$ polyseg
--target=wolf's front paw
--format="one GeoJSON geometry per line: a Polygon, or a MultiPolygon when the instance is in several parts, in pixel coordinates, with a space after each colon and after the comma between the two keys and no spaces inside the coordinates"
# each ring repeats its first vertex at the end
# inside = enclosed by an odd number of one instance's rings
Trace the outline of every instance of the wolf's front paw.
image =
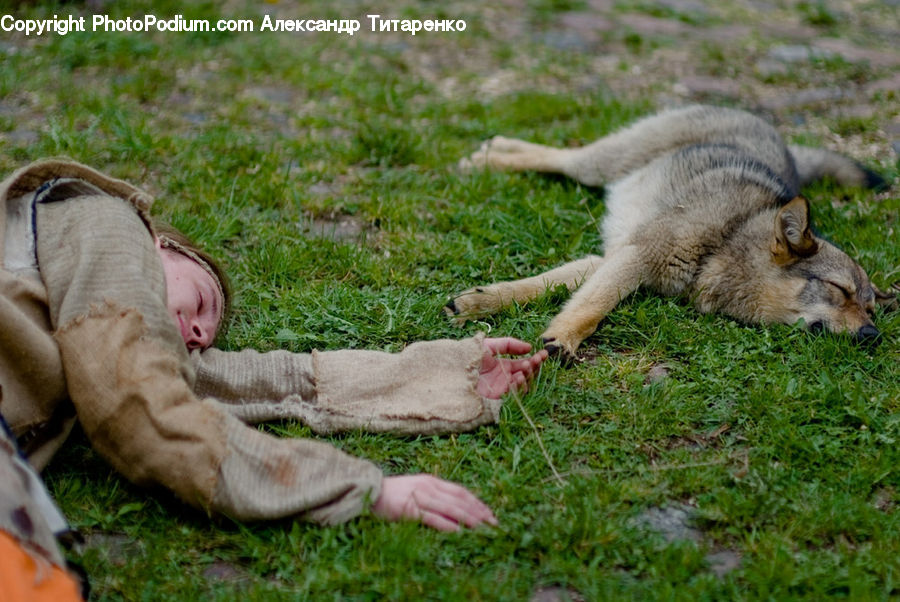
{"type": "Polygon", "coordinates": [[[573,365],[577,358],[576,352],[577,344],[573,347],[567,343],[561,342],[552,336],[542,335],[542,340],[544,347],[552,358],[556,359],[564,366],[568,367],[573,365]]]}
{"type": "Polygon", "coordinates": [[[468,320],[475,319],[495,312],[503,307],[502,298],[499,292],[494,292],[491,287],[474,287],[461,293],[447,303],[444,307],[445,313],[452,318],[457,326],[461,326],[468,320]]]}
{"type": "Polygon", "coordinates": [[[541,336],[545,348],[551,356],[559,358],[561,362],[570,366],[577,358],[577,351],[581,343],[593,331],[585,331],[566,322],[564,314],[559,314],[550,324],[541,336]]]}

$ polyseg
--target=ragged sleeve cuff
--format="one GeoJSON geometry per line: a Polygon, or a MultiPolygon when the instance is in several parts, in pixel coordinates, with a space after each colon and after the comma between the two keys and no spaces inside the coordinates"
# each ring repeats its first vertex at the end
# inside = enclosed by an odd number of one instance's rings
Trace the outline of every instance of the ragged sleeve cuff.
{"type": "Polygon", "coordinates": [[[309,425],[320,433],[359,428],[371,431],[386,431],[413,434],[430,434],[465,431],[499,420],[500,401],[483,399],[476,389],[483,355],[483,334],[462,341],[444,340],[414,343],[397,354],[359,350],[316,352],[312,354],[317,393],[316,413],[309,425]]]}

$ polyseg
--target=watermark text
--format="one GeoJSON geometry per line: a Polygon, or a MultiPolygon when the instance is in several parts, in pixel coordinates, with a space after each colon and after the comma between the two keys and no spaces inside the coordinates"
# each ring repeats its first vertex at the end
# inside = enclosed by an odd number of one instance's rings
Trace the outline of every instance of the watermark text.
{"type": "Polygon", "coordinates": [[[371,33],[398,32],[414,36],[420,33],[447,32],[464,32],[467,27],[466,21],[461,19],[402,19],[384,18],[378,14],[368,14],[363,22],[357,19],[281,19],[265,15],[258,19],[189,19],[181,15],[163,18],[149,14],[138,17],[115,18],[102,14],[88,16],[55,16],[44,19],[20,19],[11,14],[2,14],[0,18],[0,31],[21,33],[27,36],[42,36],[50,34],[65,36],[71,33],[134,33],[157,32],[186,33],[219,32],[238,33],[269,32],[311,33],[328,32],[352,36],[361,30],[364,21],[371,33]]]}

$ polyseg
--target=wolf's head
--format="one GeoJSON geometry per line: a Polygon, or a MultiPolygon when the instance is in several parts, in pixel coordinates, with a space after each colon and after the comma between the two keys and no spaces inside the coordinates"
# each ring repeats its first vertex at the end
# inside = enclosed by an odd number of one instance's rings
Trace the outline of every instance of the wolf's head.
{"type": "Polygon", "coordinates": [[[801,319],[811,328],[851,334],[861,342],[876,342],[880,335],[871,318],[877,304],[887,304],[896,301],[895,297],[881,292],[870,281],[862,267],[834,245],[814,236],[810,230],[809,205],[805,198],[797,197],[781,208],[776,215],[771,245],[771,260],[775,265],[778,282],[769,282],[770,290],[763,295],[767,298],[764,321],[794,323],[801,319]]]}

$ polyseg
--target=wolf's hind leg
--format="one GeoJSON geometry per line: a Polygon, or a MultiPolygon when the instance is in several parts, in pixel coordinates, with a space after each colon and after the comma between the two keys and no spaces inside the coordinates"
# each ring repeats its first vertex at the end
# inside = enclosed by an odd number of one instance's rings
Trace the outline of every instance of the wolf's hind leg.
{"type": "Polygon", "coordinates": [[[629,245],[607,254],[603,262],[588,280],[579,288],[557,316],[553,319],[542,337],[546,349],[553,355],[560,356],[564,360],[569,361],[573,359],[581,342],[593,333],[602,319],[626,296],[640,287],[643,265],[638,247],[629,245]]]}
{"type": "Polygon", "coordinates": [[[768,124],[749,114],[725,108],[702,106],[691,106],[667,111],[638,120],[626,128],[616,131],[580,148],[555,148],[499,137],[486,144],[478,151],[460,162],[462,167],[485,166],[499,169],[518,170],[531,170],[563,174],[589,186],[596,186],[619,179],[659,157],[693,144],[763,138],[781,139],[768,124]]]}
{"type": "Polygon", "coordinates": [[[453,317],[458,325],[464,324],[466,320],[480,317],[494,313],[514,303],[524,303],[536,298],[549,289],[563,284],[571,291],[587,280],[602,263],[604,258],[594,255],[590,255],[535,276],[515,281],[498,282],[490,285],[472,288],[460,293],[445,306],[444,310],[449,316],[453,317]]]}
{"type": "Polygon", "coordinates": [[[493,137],[488,141],[482,144],[481,149],[485,150],[489,149],[498,152],[510,153],[537,152],[545,152],[559,149],[545,145],[514,138],[510,138],[498,135],[493,137]]]}
{"type": "Polygon", "coordinates": [[[501,136],[497,136],[481,145],[480,149],[468,157],[462,159],[459,163],[461,169],[484,167],[500,170],[515,171],[537,171],[547,173],[559,173],[572,177],[572,166],[575,162],[578,149],[557,148],[501,136]]]}

